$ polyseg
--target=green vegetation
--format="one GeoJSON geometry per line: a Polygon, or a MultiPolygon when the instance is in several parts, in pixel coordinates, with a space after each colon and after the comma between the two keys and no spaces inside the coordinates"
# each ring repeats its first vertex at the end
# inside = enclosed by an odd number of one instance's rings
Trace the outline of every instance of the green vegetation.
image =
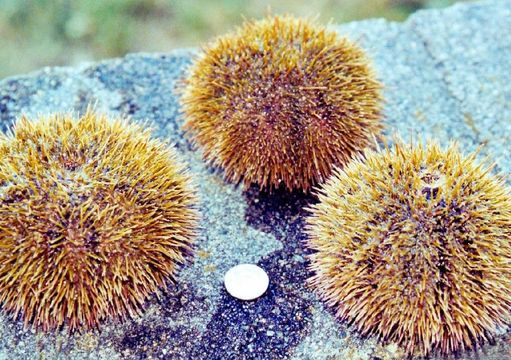
{"type": "Polygon", "coordinates": [[[448,6],[456,0],[319,0],[314,2],[303,0],[215,0],[209,1],[191,0],[0,0],[0,37],[2,41],[2,50],[0,54],[0,77],[26,72],[47,65],[64,65],[109,57],[120,56],[128,52],[141,51],[168,51],[174,48],[194,46],[213,36],[221,34],[242,22],[243,17],[260,17],[269,13],[289,13],[299,16],[318,17],[322,21],[342,22],[371,17],[382,17],[399,21],[404,19],[412,12],[420,8],[448,6]]]}

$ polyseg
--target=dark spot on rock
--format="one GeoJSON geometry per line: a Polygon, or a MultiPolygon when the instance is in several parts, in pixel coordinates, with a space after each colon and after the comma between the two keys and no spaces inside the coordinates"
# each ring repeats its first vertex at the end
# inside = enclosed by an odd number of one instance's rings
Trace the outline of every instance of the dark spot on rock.
{"type": "Polygon", "coordinates": [[[192,330],[188,327],[169,324],[166,326],[159,324],[155,325],[147,324],[134,324],[123,336],[119,342],[120,348],[120,352],[124,354],[129,353],[129,358],[140,359],[164,359],[168,358],[175,359],[191,359],[186,353],[186,343],[176,346],[176,340],[190,342],[195,341],[199,336],[198,332],[192,330]]]}
{"type": "Polygon", "coordinates": [[[9,104],[13,102],[13,98],[12,97],[8,95],[3,95],[5,96],[0,97],[0,113],[4,113],[8,111],[8,108],[9,104]]]}
{"type": "Polygon", "coordinates": [[[171,289],[166,293],[166,296],[160,298],[158,302],[165,317],[171,317],[182,316],[185,312],[190,313],[193,317],[193,314],[200,310],[199,307],[203,310],[206,305],[203,297],[198,296],[195,288],[186,282],[177,286],[170,285],[171,289]]]}
{"type": "Polygon", "coordinates": [[[140,109],[140,107],[135,103],[130,100],[124,100],[124,101],[114,108],[114,109],[119,111],[124,114],[132,115],[140,109]]]}

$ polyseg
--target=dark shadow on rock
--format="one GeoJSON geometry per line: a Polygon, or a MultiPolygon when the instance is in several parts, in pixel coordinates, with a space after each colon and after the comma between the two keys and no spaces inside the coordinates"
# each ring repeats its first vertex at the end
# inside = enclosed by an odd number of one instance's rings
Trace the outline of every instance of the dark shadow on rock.
{"type": "MultiPolygon", "coordinates": [[[[277,239],[283,241],[281,232],[289,229],[289,234],[295,237],[299,235],[296,230],[302,230],[298,228],[297,220],[302,220],[308,215],[305,207],[316,202],[315,196],[298,191],[290,192],[283,188],[276,189],[271,192],[265,191],[261,191],[255,186],[253,186],[244,193],[248,207],[245,214],[245,219],[249,225],[259,230],[275,235],[277,239]]],[[[292,246],[295,241],[288,241],[283,245],[292,246]]]]}
{"type": "Polygon", "coordinates": [[[253,301],[241,301],[232,297],[223,289],[219,304],[200,342],[194,350],[193,355],[195,359],[287,359],[296,347],[308,333],[312,319],[312,296],[306,286],[306,280],[309,275],[305,256],[307,252],[302,245],[305,237],[303,232],[305,211],[303,207],[314,201],[313,196],[279,190],[268,193],[260,192],[254,186],[244,193],[248,206],[245,216],[247,223],[255,228],[272,234],[284,244],[282,249],[264,257],[258,264],[267,271],[270,279],[269,290],[260,298],[253,301]]]}

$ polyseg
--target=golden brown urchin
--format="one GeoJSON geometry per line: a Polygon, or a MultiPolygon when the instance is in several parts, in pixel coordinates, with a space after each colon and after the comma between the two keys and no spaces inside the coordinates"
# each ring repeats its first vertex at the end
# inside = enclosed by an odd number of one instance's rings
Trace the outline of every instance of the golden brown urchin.
{"type": "Polygon", "coordinates": [[[476,154],[463,157],[454,145],[445,150],[433,143],[425,146],[399,145],[381,152],[367,151],[365,160],[355,160],[328,180],[319,193],[320,202],[312,207],[312,214],[308,220],[308,246],[316,251],[311,257],[312,283],[321,297],[336,310],[338,317],[351,323],[363,334],[376,336],[385,342],[396,342],[409,354],[424,355],[436,350],[446,353],[471,347],[494,335],[498,328],[511,322],[511,195],[502,178],[491,174],[491,167],[476,163],[476,154]]]}
{"type": "Polygon", "coordinates": [[[66,115],[53,115],[33,122],[21,117],[11,135],[0,135],[0,299],[4,310],[16,317],[21,314],[26,326],[30,324],[39,329],[48,330],[67,324],[70,330],[95,327],[106,317],[123,318],[137,313],[148,296],[170,281],[190,250],[196,227],[195,199],[187,176],[172,149],[156,139],[151,139],[148,130],[119,119],[111,120],[90,111],[76,120],[66,115]]]}
{"type": "Polygon", "coordinates": [[[381,102],[380,85],[376,80],[363,51],[350,41],[320,26],[287,16],[283,17],[276,16],[253,22],[247,21],[234,33],[221,37],[205,49],[192,67],[183,96],[184,113],[187,119],[185,129],[199,145],[204,146],[204,157],[211,163],[224,169],[226,178],[235,182],[243,181],[246,186],[256,182],[262,188],[277,188],[282,182],[286,188],[309,190],[311,186],[329,176],[334,165],[342,166],[356,154],[369,145],[381,128],[380,116],[381,102]]]}

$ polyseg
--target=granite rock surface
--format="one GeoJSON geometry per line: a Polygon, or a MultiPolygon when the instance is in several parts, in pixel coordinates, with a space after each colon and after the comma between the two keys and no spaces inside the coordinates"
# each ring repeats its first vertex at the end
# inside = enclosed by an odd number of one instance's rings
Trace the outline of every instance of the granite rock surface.
{"type": "MultiPolygon", "coordinates": [[[[403,354],[396,345],[381,345],[374,339],[360,337],[345,324],[336,321],[331,311],[318,300],[305,283],[308,276],[306,253],[303,246],[304,206],[315,201],[314,197],[296,193],[277,192],[272,194],[262,193],[255,188],[244,191],[224,181],[220,171],[211,169],[202,162],[200,150],[193,150],[180,129],[183,120],[178,101],[179,89],[195,50],[182,50],[164,54],[133,54],[122,58],[70,68],[47,68],[37,72],[0,81],[0,128],[5,132],[22,113],[32,116],[59,111],[83,112],[91,102],[99,112],[130,117],[135,121],[149,121],[154,128],[154,136],[173,142],[188,165],[200,192],[202,227],[194,261],[180,273],[177,282],[149,301],[142,316],[124,323],[106,322],[98,330],[70,335],[64,330],[46,335],[23,329],[19,321],[0,314],[0,359],[374,359],[396,359],[403,354]],[[244,303],[229,296],[222,285],[223,274],[232,266],[244,262],[258,263],[270,275],[270,286],[263,298],[244,303]]],[[[496,161],[499,171],[511,174],[511,0],[496,0],[476,3],[459,4],[445,10],[420,11],[403,23],[371,20],[335,26],[336,30],[358,42],[372,59],[380,79],[385,85],[385,119],[388,136],[397,133],[406,139],[434,138],[444,144],[455,138],[466,152],[482,146],[482,154],[496,161]]],[[[510,335],[504,332],[490,345],[450,357],[464,359],[511,359],[510,335]]]]}

